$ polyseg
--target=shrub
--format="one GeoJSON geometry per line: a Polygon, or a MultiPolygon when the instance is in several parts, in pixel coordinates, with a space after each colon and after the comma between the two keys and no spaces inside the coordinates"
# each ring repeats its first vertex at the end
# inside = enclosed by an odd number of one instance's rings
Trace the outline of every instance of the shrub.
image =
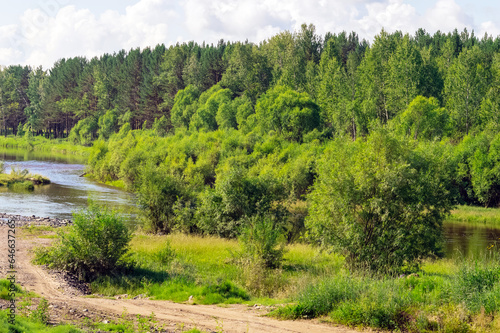
{"type": "Polygon", "coordinates": [[[283,257],[285,251],[284,246],[284,238],[281,226],[271,218],[267,216],[253,216],[255,217],[248,218],[243,229],[240,239],[242,247],[242,252],[254,262],[262,262],[266,268],[275,268],[280,267],[283,257]]]}
{"type": "Polygon", "coordinates": [[[313,239],[326,247],[331,247],[343,253],[346,257],[346,263],[355,269],[367,269],[373,272],[394,273],[407,269],[416,269],[422,258],[439,255],[442,242],[442,220],[452,207],[451,199],[449,195],[447,173],[437,158],[415,150],[410,145],[392,137],[386,133],[381,131],[373,133],[366,141],[361,140],[351,143],[344,140],[335,140],[327,149],[319,164],[318,171],[319,176],[309,197],[310,204],[309,217],[305,220],[313,239]]]}
{"type": "Polygon", "coordinates": [[[178,200],[184,197],[186,192],[185,187],[181,180],[165,171],[166,170],[149,165],[147,165],[141,174],[141,179],[138,191],[138,200],[145,218],[152,232],[156,233],[163,232],[167,234],[172,232],[177,222],[175,218],[175,213],[176,203],[179,204],[178,200]]]}
{"type": "Polygon", "coordinates": [[[88,209],[73,214],[74,221],[74,225],[70,227],[68,231],[60,234],[59,242],[47,253],[39,252],[36,259],[40,262],[48,261],[49,265],[78,275],[80,279],[89,280],[100,274],[109,272],[115,268],[119,259],[128,251],[128,246],[131,239],[131,233],[118,214],[103,207],[98,206],[91,202],[88,209]]]}

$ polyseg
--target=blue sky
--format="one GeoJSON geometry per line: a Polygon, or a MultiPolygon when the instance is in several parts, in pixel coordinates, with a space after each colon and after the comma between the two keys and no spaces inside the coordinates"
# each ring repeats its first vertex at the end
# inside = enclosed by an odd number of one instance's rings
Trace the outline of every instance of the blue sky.
{"type": "Polygon", "coordinates": [[[302,23],[315,24],[318,33],[348,31],[356,31],[361,37],[370,40],[383,28],[389,31],[400,30],[411,33],[421,26],[432,33],[438,30],[445,32],[466,28],[482,37],[485,32],[496,37],[500,32],[500,3],[492,0],[475,1],[465,0],[312,0],[103,0],[22,0],[3,7],[0,16],[0,65],[20,64],[50,68],[54,62],[63,57],[84,56],[91,57],[124,49],[152,46],[162,43],[168,45],[191,40],[214,43],[222,38],[226,40],[247,40],[260,42],[283,30],[296,30],[302,23]]]}

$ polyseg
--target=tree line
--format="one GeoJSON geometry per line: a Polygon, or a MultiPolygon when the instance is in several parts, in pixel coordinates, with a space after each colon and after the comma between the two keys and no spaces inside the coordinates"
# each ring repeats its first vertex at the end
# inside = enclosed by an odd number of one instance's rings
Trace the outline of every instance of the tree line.
{"type": "MultiPolygon", "coordinates": [[[[318,130],[329,130],[332,135],[349,134],[353,139],[367,134],[373,121],[385,123],[404,112],[416,96],[433,97],[432,103],[437,109],[444,107],[437,120],[444,134],[460,138],[472,131],[498,124],[500,61],[500,39],[485,35],[481,39],[468,31],[430,34],[421,28],[413,35],[381,30],[371,45],[354,33],[346,33],[318,35],[313,25],[303,25],[299,31],[280,33],[259,44],[244,42],[226,42],[222,40],[216,45],[198,44],[193,42],[167,47],[159,45],[154,48],[132,49],[89,59],[79,57],[58,60],[48,72],[36,67],[10,66],[0,71],[0,132],[4,135],[28,132],[53,138],[66,137],[77,126],[76,140],[87,145],[99,136],[107,137],[125,123],[129,123],[132,129],[151,128],[155,120],[164,117],[164,131],[173,131],[181,123],[174,109],[175,99],[179,91],[192,96],[203,93],[216,85],[226,91],[227,98],[248,104],[247,116],[255,112],[257,100],[269,90],[284,87],[296,94],[305,94],[319,109],[318,130]]],[[[411,129],[407,126],[426,126],[426,123],[414,125],[416,115],[406,115],[406,126],[416,136],[429,135],[429,129],[411,129]]],[[[200,122],[192,121],[184,116],[183,121],[186,127],[200,128],[200,122]]],[[[238,128],[238,123],[232,118],[226,125],[238,128]]],[[[209,129],[217,129],[219,124],[208,124],[209,129]]]]}

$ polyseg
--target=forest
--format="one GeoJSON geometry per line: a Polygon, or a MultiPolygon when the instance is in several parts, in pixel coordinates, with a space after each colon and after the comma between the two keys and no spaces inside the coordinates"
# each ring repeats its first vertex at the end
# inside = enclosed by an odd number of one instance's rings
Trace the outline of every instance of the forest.
{"type": "Polygon", "coordinates": [[[430,34],[420,28],[414,35],[381,31],[371,44],[359,38],[356,32],[318,35],[314,26],[305,24],[296,32],[282,32],[259,44],[221,41],[216,45],[189,43],[117,52],[88,60],[81,57],[60,60],[48,71],[19,66],[4,67],[0,73],[1,132],[4,136],[64,138],[77,145],[92,146],[87,172],[97,179],[137,193],[144,219],[152,232],[170,233],[175,231],[232,238],[240,236],[247,227],[266,221],[289,241],[303,239],[349,252],[354,265],[371,263],[374,270],[390,267],[399,269],[439,251],[440,223],[455,204],[467,204],[495,207],[500,203],[500,134],[500,39],[485,35],[480,39],[468,31],[430,34]],[[374,260],[374,249],[362,254],[363,245],[374,241],[374,248],[383,248],[388,237],[397,237],[413,244],[411,251],[374,260]],[[364,226],[362,230],[352,231],[358,225],[364,226]]]}

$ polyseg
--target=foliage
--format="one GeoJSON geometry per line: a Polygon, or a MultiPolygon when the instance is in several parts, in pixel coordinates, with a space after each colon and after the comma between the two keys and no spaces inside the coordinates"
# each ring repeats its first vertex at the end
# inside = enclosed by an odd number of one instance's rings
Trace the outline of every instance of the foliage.
{"type": "Polygon", "coordinates": [[[242,245],[242,253],[244,256],[257,263],[262,263],[267,268],[275,268],[280,267],[283,259],[284,251],[284,238],[282,226],[278,223],[268,216],[255,216],[244,221],[244,226],[240,238],[240,242],[242,245]]]}
{"type": "Polygon", "coordinates": [[[373,134],[365,141],[359,140],[349,145],[345,141],[337,140],[330,144],[323,157],[318,168],[319,177],[309,198],[311,205],[306,223],[310,230],[310,236],[325,247],[331,247],[345,254],[347,262],[351,267],[366,269],[377,272],[398,272],[404,269],[412,269],[422,259],[439,253],[442,231],[442,220],[452,207],[446,186],[446,172],[441,172],[439,165],[427,156],[411,150],[407,144],[382,131],[373,134]]]}
{"type": "Polygon", "coordinates": [[[116,213],[90,202],[88,209],[73,214],[74,223],[67,232],[61,232],[59,241],[52,248],[47,251],[42,251],[38,252],[38,262],[48,264],[52,267],[56,267],[78,275],[79,278],[88,281],[94,279],[97,275],[108,273],[116,268],[118,262],[127,251],[131,237],[130,231],[124,223],[121,217],[116,213]]]}
{"type": "Polygon", "coordinates": [[[434,97],[426,98],[422,96],[417,96],[408,106],[406,110],[401,113],[399,118],[400,123],[395,126],[400,126],[400,130],[405,134],[414,139],[424,139],[431,140],[435,138],[440,138],[447,132],[448,126],[448,116],[447,116],[444,108],[440,108],[438,100],[434,97]]]}
{"type": "Polygon", "coordinates": [[[50,180],[47,178],[37,174],[30,174],[27,169],[22,170],[13,168],[9,174],[4,174],[3,172],[4,166],[3,162],[0,162],[0,187],[5,186],[14,191],[34,191],[34,185],[41,185],[50,184],[50,180]]]}
{"type": "Polygon", "coordinates": [[[301,142],[304,135],[320,126],[320,115],[319,108],[310,97],[307,93],[299,93],[281,86],[277,86],[271,89],[258,100],[256,107],[256,116],[262,131],[267,132],[271,130],[275,131],[281,134],[286,138],[301,142]]]}
{"type": "Polygon", "coordinates": [[[164,232],[168,234],[175,229],[174,206],[178,200],[182,200],[186,192],[181,182],[175,177],[166,173],[162,170],[149,165],[147,169],[143,171],[141,185],[138,190],[138,202],[143,210],[153,232],[164,232]]]}

